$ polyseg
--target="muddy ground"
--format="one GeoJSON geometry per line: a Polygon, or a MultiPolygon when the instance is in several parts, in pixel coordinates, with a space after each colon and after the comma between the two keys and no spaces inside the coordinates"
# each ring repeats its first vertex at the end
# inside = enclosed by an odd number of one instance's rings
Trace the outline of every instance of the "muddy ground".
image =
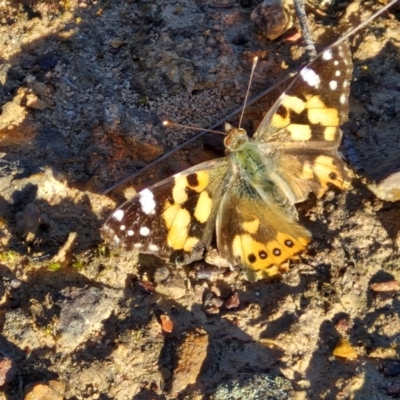
{"type": "MultiPolygon", "coordinates": [[[[194,1],[76,0],[0,0],[0,279],[0,399],[267,399],[386,399],[400,397],[400,318],[399,287],[400,205],[396,202],[400,165],[400,11],[392,8],[351,38],[354,68],[350,102],[350,118],[344,129],[348,142],[345,150],[354,170],[352,186],[346,193],[331,189],[321,200],[310,200],[299,206],[301,221],[313,234],[313,243],[280,280],[248,283],[239,272],[211,267],[202,261],[180,269],[152,257],[129,254],[107,247],[100,238],[99,227],[113,208],[137,190],[196,163],[219,156],[223,150],[220,135],[207,134],[156,166],[104,195],[104,191],[194,136],[188,129],[164,129],[160,122],[166,118],[185,125],[208,127],[242,106],[253,55],[261,57],[250,93],[252,97],[286,77],[305,60],[304,47],[295,25],[284,37],[271,41],[258,33],[249,17],[257,1],[198,0],[194,1]],[[374,186],[390,177],[390,185],[374,186]]],[[[320,49],[337,39],[345,29],[363,20],[385,2],[308,2],[306,6],[316,46],[320,49]]],[[[243,126],[252,132],[277,96],[278,89],[246,110],[243,126]]]]}

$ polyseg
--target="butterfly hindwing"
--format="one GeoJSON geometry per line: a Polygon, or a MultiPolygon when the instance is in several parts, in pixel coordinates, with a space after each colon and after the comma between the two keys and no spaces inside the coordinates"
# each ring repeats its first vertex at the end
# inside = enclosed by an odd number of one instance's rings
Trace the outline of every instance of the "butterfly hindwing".
{"type": "Polygon", "coordinates": [[[310,240],[311,236],[309,232],[295,221],[294,216],[278,204],[272,190],[265,191],[261,188],[255,189],[244,176],[233,176],[222,201],[217,218],[216,232],[218,248],[221,256],[243,269],[248,280],[252,281],[262,278],[280,275],[279,266],[297,253],[305,249],[310,240]]]}
{"type": "Polygon", "coordinates": [[[195,166],[160,182],[140,192],[130,200],[124,203],[112,213],[103,226],[102,231],[102,237],[107,241],[123,247],[129,250],[135,248],[142,253],[154,254],[163,259],[170,259],[179,264],[186,264],[203,257],[205,247],[208,246],[213,236],[216,215],[224,183],[227,179],[227,160],[222,158],[195,166]]]}

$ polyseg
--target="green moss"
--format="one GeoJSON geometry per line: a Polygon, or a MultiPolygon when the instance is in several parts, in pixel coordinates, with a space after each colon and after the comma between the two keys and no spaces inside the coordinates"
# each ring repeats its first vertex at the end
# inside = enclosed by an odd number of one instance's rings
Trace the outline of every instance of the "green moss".
{"type": "Polygon", "coordinates": [[[77,260],[73,262],[72,265],[73,268],[80,270],[84,268],[84,266],[83,262],[82,262],[78,260],[77,260]]]}
{"type": "Polygon", "coordinates": [[[61,268],[61,264],[57,262],[51,262],[48,266],[48,268],[49,270],[54,272],[55,271],[59,270],[61,268]]]}
{"type": "Polygon", "coordinates": [[[14,262],[18,258],[18,254],[12,251],[3,251],[1,252],[0,253],[0,262],[14,262]]]}

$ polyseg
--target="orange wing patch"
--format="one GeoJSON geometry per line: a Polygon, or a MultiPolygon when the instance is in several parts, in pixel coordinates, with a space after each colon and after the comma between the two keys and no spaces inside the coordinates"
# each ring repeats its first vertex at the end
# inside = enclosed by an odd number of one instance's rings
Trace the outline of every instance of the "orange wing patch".
{"type": "Polygon", "coordinates": [[[250,270],[264,272],[266,276],[272,276],[277,275],[279,270],[278,266],[291,258],[296,254],[304,250],[311,239],[310,235],[304,229],[304,236],[295,238],[289,234],[277,232],[276,238],[264,244],[258,241],[251,235],[247,233],[235,236],[232,245],[232,253],[235,258],[239,260],[241,264],[250,270]]]}

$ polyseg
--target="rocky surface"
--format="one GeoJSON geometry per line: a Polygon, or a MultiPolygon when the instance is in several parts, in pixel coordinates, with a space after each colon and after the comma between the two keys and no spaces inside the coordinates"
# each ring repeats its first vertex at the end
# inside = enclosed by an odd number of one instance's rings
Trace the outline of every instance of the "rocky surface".
{"type": "MultiPolygon", "coordinates": [[[[399,344],[400,340],[399,266],[400,212],[398,201],[400,88],[399,9],[391,9],[350,39],[354,65],[349,121],[344,128],[347,140],[343,150],[355,170],[352,187],[346,193],[330,190],[319,202],[312,199],[299,206],[300,221],[314,234],[311,246],[279,281],[248,283],[238,271],[230,271],[220,259],[217,269],[204,262],[178,269],[155,258],[109,249],[100,239],[99,228],[110,210],[137,190],[196,163],[221,155],[221,135],[205,135],[144,173],[104,195],[105,190],[191,138],[194,132],[183,128],[164,129],[160,122],[167,118],[181,124],[207,128],[242,106],[253,56],[261,58],[252,81],[251,97],[285,78],[305,60],[304,49],[290,5],[294,25],[284,36],[272,41],[258,33],[250,16],[260,2],[211,0],[142,2],[133,0],[0,1],[0,303],[0,399],[135,399],[216,398],[337,399],[392,398],[400,394],[399,344]]],[[[357,1],[343,3],[308,1],[307,10],[315,42],[320,50],[337,39],[345,28],[364,19],[385,2],[357,1]]],[[[246,108],[243,125],[251,134],[282,88],[246,108]]]]}

